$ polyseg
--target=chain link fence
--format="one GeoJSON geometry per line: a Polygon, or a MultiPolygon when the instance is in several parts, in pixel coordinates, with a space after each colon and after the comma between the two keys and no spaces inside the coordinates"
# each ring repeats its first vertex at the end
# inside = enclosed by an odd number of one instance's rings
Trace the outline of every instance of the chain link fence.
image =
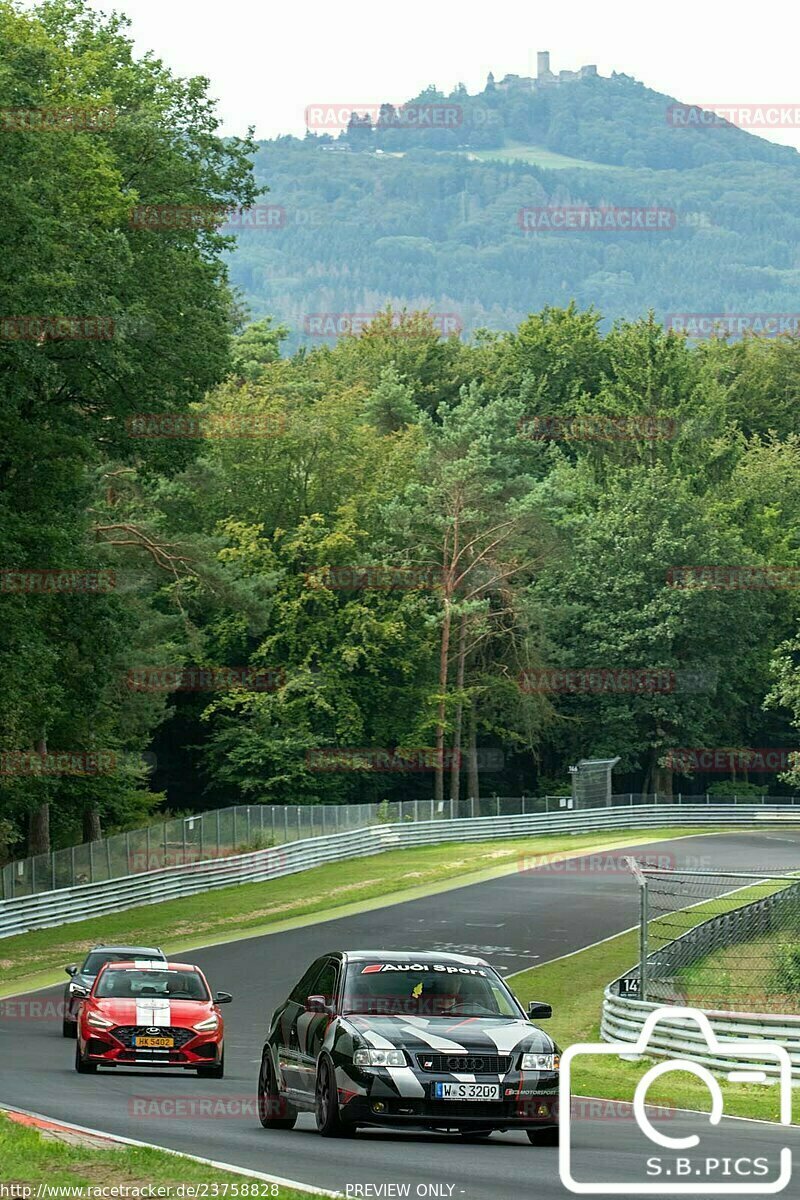
{"type": "MultiPolygon", "coordinates": [[[[10,863],[0,870],[0,899],[10,899],[78,885],[103,881],[186,863],[207,861],[298,840],[377,824],[481,817],[514,816],[562,811],[576,806],[571,796],[491,796],[436,803],[433,799],[374,804],[326,805],[251,805],[235,806],[190,816],[165,819],[153,825],[10,863]]],[[[734,797],[623,793],[610,796],[608,807],[649,805],[706,804],[709,808],[739,803],[753,807],[753,797],[734,797]]],[[[763,797],[764,805],[800,806],[800,797],[763,797]]]]}
{"type": "Polygon", "coordinates": [[[167,867],[227,857],[307,838],[382,824],[475,817],[510,816],[556,811],[571,804],[564,797],[490,797],[477,800],[450,801],[418,800],[396,803],[336,805],[255,805],[235,806],[182,818],[165,819],[156,824],[9,863],[0,872],[0,899],[12,899],[77,885],[105,881],[167,867]]]}
{"type": "Polygon", "coordinates": [[[618,994],[657,1003],[683,1005],[706,1010],[759,1013],[796,1014],[800,1008],[800,871],[787,874],[761,873],[756,869],[747,872],[695,871],[655,868],[629,860],[640,887],[640,963],[617,983],[618,994]]]}

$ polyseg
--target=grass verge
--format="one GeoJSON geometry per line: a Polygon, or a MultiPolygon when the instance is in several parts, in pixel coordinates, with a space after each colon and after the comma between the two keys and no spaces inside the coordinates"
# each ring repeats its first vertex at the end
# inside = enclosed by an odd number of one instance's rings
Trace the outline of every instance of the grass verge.
{"type": "Polygon", "coordinates": [[[183,952],[202,946],[275,931],[303,923],[395,903],[514,872],[523,858],[530,867],[533,856],[573,854],[587,849],[606,850],[721,830],[709,828],[675,828],[616,833],[605,831],[582,835],[567,834],[474,843],[447,843],[395,851],[331,864],[263,883],[243,884],[57,927],[13,936],[0,940],[0,996],[64,982],[63,965],[80,959],[89,947],[99,941],[161,946],[168,952],[183,952]]]}
{"type": "MultiPolygon", "coordinates": [[[[536,999],[553,1005],[554,1017],[547,1024],[548,1031],[562,1048],[578,1042],[600,1042],[600,1012],[604,988],[638,962],[638,931],[631,931],[568,957],[515,974],[508,982],[523,1003],[536,999]]],[[[631,1102],[637,1084],[643,1073],[642,1065],[609,1058],[578,1058],[573,1065],[573,1094],[631,1102]]],[[[725,1113],[729,1115],[776,1121],[779,1113],[779,1093],[775,1086],[727,1083],[725,1087],[725,1113]]],[[[688,1074],[673,1073],[654,1084],[648,1091],[648,1102],[670,1108],[684,1108],[710,1112],[710,1093],[695,1077],[688,1074]]],[[[694,924],[707,919],[709,912],[705,906],[693,910],[694,924]]],[[[795,1088],[793,1123],[800,1120],[800,1095],[795,1088]]],[[[730,908],[743,903],[740,895],[730,898],[730,908]]],[[[721,901],[716,899],[712,912],[720,912],[721,901]]]]}
{"type": "MultiPolygon", "coordinates": [[[[311,1193],[253,1179],[247,1176],[218,1169],[158,1150],[123,1146],[101,1150],[85,1144],[69,1144],[43,1136],[37,1129],[20,1125],[0,1112],[0,1182],[8,1188],[17,1183],[16,1193],[20,1200],[36,1195],[37,1186],[41,1184],[72,1189],[99,1188],[127,1188],[128,1192],[115,1194],[134,1197],[148,1193],[134,1190],[152,1186],[167,1189],[156,1194],[168,1199],[180,1185],[209,1185],[206,1195],[237,1197],[274,1197],[280,1200],[311,1200],[311,1193]]],[[[69,1194],[76,1200],[82,1195],[96,1197],[98,1193],[73,1190],[69,1194]]]]}
{"type": "Polygon", "coordinates": [[[681,986],[687,997],[687,1003],[709,1008],[731,1007],[741,1011],[780,1014],[796,1014],[800,1005],[800,951],[796,928],[790,927],[719,949],[680,972],[681,986]]]}
{"type": "Polygon", "coordinates": [[[509,141],[505,146],[495,149],[469,151],[467,155],[470,159],[481,161],[502,161],[511,162],[518,161],[549,169],[581,169],[619,171],[616,165],[574,158],[542,147],[528,145],[524,143],[509,141]]]}

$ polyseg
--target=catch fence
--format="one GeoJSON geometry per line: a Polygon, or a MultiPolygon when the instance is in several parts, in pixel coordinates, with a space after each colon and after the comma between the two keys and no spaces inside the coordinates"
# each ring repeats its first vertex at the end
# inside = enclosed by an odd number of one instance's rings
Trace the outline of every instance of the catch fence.
{"type": "MultiPolygon", "coordinates": [[[[736,1047],[743,1039],[779,1044],[789,1055],[793,1080],[800,1081],[800,872],[776,873],[768,867],[745,872],[664,870],[628,860],[640,888],[639,963],[605,989],[600,1034],[606,1041],[630,1045],[630,1053],[694,1061],[719,1071],[742,1070],[736,1047]],[[709,1040],[693,1014],[705,1014],[713,1041],[709,1040]],[[660,1008],[665,1008],[651,1031],[645,1031],[648,1020],[660,1008]]],[[[765,1050],[764,1061],[754,1065],[767,1079],[776,1080],[780,1071],[773,1056],[765,1050]]]]}
{"type": "MultiPolygon", "coordinates": [[[[419,822],[560,813],[577,807],[571,796],[524,796],[508,797],[492,796],[435,802],[429,799],[377,804],[323,805],[279,805],[257,804],[230,807],[184,817],[167,818],[149,826],[9,863],[0,870],[0,900],[8,900],[77,886],[123,878],[169,867],[211,861],[291,842],[374,826],[419,822]]],[[[673,806],[704,806],[718,809],[732,805],[792,808],[800,799],[792,796],[763,798],[623,793],[612,795],[606,807],[673,806]]]]}
{"type": "MultiPolygon", "coordinates": [[[[228,886],[277,878],[324,864],[391,850],[456,841],[464,842],[546,835],[580,835],[598,831],[659,830],[668,827],[790,828],[800,825],[800,808],[741,805],[642,805],[605,806],[599,809],[432,821],[382,822],[362,828],[300,840],[273,847],[202,862],[190,862],[110,880],[96,882],[0,901],[0,937],[55,925],[228,886]]],[[[524,853],[515,864],[518,871],[535,869],[524,853]]]]}
{"type": "Polygon", "coordinates": [[[796,1014],[800,1006],[800,871],[776,874],[767,867],[744,872],[663,870],[639,865],[636,872],[640,888],[640,924],[639,965],[619,981],[618,993],[646,1001],[720,1011],[796,1014]]]}

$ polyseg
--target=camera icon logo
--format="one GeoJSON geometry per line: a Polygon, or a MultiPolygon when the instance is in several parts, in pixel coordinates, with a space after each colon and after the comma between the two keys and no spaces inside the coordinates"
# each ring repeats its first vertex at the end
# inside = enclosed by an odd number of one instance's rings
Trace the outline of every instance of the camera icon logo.
{"type": "MultiPolygon", "coordinates": [[[[689,1072],[706,1085],[711,1097],[711,1111],[707,1119],[711,1130],[718,1126],[724,1114],[724,1100],[720,1080],[703,1063],[677,1057],[653,1065],[638,1082],[633,1099],[633,1114],[639,1130],[652,1143],[676,1157],[669,1159],[671,1166],[648,1169],[647,1175],[657,1174],[658,1179],[588,1181],[575,1179],[570,1104],[573,1060],[581,1056],[611,1056],[627,1059],[647,1053],[658,1024],[694,1021],[705,1041],[709,1058],[742,1064],[724,1075],[729,1082],[767,1083],[770,1078],[764,1069],[765,1065],[776,1068],[779,1091],[779,1125],[792,1125],[792,1071],[790,1055],[785,1048],[771,1041],[719,1038],[704,1012],[689,1007],[665,1006],[650,1013],[636,1042],[578,1043],[562,1053],[559,1092],[559,1168],[562,1185],[573,1194],[617,1196],[627,1195],[686,1196],[737,1195],[751,1197],[780,1193],[792,1179],[792,1151],[788,1145],[781,1148],[775,1164],[780,1167],[776,1177],[760,1183],[751,1178],[719,1178],[720,1163],[730,1164],[730,1158],[711,1157],[703,1146],[694,1160],[685,1153],[701,1146],[700,1135],[670,1136],[655,1128],[646,1110],[648,1088],[657,1080],[674,1071],[689,1072]]],[[[737,1173],[740,1163],[761,1162],[743,1157],[737,1159],[737,1173]]],[[[648,1158],[648,1165],[662,1162],[661,1158],[648,1158]]],[[[698,1114],[696,1126],[703,1116],[698,1114]]]]}

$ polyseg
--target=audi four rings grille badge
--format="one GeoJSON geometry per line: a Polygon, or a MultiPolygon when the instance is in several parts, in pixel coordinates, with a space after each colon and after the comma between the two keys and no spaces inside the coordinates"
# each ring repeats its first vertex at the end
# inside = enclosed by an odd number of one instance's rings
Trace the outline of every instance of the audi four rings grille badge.
{"type": "Polygon", "coordinates": [[[446,1069],[452,1072],[480,1072],[484,1066],[483,1059],[479,1057],[469,1056],[464,1056],[460,1057],[447,1057],[446,1069]]]}

